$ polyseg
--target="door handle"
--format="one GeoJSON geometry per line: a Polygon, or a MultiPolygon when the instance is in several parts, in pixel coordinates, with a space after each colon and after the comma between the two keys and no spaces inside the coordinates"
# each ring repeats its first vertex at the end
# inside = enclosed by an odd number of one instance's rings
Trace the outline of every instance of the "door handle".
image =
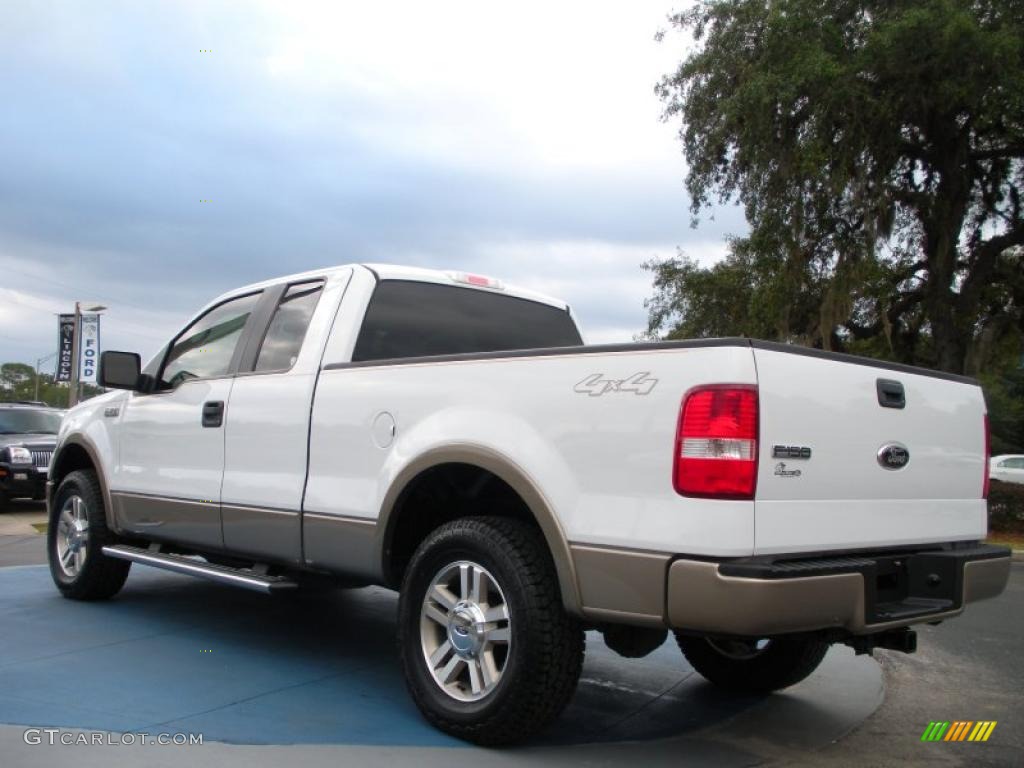
{"type": "Polygon", "coordinates": [[[224,401],[208,401],[203,404],[202,413],[202,427],[211,428],[221,427],[223,422],[224,408],[224,401]]]}

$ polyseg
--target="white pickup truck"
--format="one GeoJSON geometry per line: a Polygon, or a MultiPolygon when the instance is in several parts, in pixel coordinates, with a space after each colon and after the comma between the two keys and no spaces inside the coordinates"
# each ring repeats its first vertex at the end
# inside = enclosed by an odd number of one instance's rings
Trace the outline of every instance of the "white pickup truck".
{"type": "Polygon", "coordinates": [[[99,373],[110,392],[71,409],[63,421],[50,471],[48,553],[54,582],[69,599],[102,599],[118,593],[133,561],[272,593],[318,578],[399,589],[398,643],[409,690],[424,715],[440,729],[480,744],[521,740],[556,718],[573,694],[583,661],[585,629],[599,629],[612,650],[639,657],[658,647],[671,630],[690,664],[710,681],[732,689],[765,692],[794,684],[813,672],[831,643],[914,651],[913,624],[960,615],[967,603],[1000,594],[1009,578],[1010,552],[986,545],[987,420],[982,393],[975,380],[744,338],[585,347],[567,304],[481,276],[374,265],[348,265],[251,285],[218,297],[195,316],[143,370],[135,354],[106,352],[99,373]]]}

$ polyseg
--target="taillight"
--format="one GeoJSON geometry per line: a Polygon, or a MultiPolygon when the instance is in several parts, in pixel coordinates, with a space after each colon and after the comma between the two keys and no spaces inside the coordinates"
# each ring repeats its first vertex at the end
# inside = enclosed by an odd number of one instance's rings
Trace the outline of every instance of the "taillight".
{"type": "Polygon", "coordinates": [[[685,496],[727,499],[753,499],[756,491],[758,445],[758,395],[756,387],[748,385],[710,385],[693,389],[684,396],[677,430],[673,478],[676,491],[685,496]]]}
{"type": "Polygon", "coordinates": [[[991,437],[990,430],[989,417],[987,413],[984,416],[984,438],[983,489],[982,498],[987,499],[989,494],[990,482],[991,437]]]}

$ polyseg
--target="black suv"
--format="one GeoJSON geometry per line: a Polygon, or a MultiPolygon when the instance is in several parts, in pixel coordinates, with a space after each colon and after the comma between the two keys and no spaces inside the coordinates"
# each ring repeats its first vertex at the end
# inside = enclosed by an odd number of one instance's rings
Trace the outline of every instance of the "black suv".
{"type": "Polygon", "coordinates": [[[42,405],[18,403],[0,403],[0,508],[6,505],[7,500],[14,497],[30,497],[37,500],[44,498],[49,463],[53,453],[63,411],[42,405]]]}

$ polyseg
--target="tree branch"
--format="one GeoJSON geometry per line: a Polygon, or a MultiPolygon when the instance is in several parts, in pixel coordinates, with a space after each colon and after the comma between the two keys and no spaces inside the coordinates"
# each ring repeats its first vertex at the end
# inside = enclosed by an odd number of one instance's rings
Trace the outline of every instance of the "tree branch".
{"type": "Polygon", "coordinates": [[[974,262],[973,269],[964,281],[957,302],[958,313],[970,312],[977,303],[984,287],[989,283],[997,265],[999,256],[1006,250],[1014,246],[1024,245],[1024,221],[1018,221],[1016,226],[1009,231],[991,238],[979,244],[974,250],[974,262]]]}
{"type": "Polygon", "coordinates": [[[1024,144],[1012,144],[997,148],[993,148],[982,150],[975,150],[969,154],[969,158],[973,161],[981,161],[995,159],[1011,159],[1024,157],[1024,144]]]}

